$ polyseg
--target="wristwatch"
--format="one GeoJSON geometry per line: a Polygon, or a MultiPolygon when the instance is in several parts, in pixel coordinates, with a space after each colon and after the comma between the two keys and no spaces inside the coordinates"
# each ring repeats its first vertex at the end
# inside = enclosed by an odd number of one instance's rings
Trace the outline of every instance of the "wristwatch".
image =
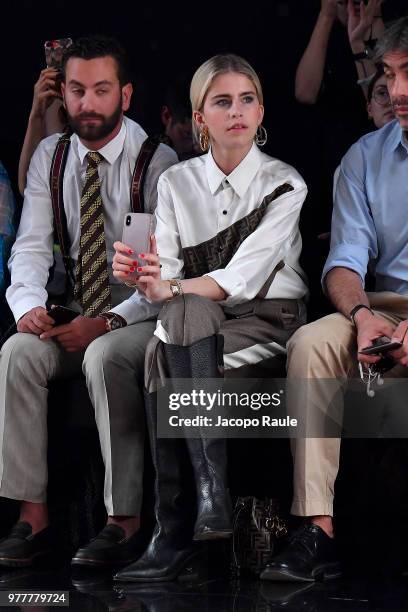
{"type": "Polygon", "coordinates": [[[355,325],[355,316],[359,310],[364,308],[365,309],[369,310],[372,315],[374,316],[374,313],[370,307],[364,304],[358,304],[351,310],[349,314],[351,320],[355,325]]]}
{"type": "Polygon", "coordinates": [[[106,331],[109,332],[119,329],[126,326],[127,324],[126,320],[118,314],[111,312],[102,313],[98,316],[105,319],[106,331]]]}
{"type": "Polygon", "coordinates": [[[183,292],[182,286],[179,280],[177,279],[170,279],[169,284],[170,282],[170,288],[172,295],[172,297],[176,297],[180,296],[183,292]]]}

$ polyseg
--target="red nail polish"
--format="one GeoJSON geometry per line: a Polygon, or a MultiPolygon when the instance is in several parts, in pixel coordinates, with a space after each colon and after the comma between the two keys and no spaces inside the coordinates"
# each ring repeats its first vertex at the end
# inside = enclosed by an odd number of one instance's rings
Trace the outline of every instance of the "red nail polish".
{"type": "Polygon", "coordinates": [[[138,261],[133,261],[132,264],[134,266],[138,266],[138,261]]]}
{"type": "Polygon", "coordinates": [[[143,270],[143,268],[142,267],[138,267],[137,270],[138,272],[142,272],[143,270]]]}
{"type": "Polygon", "coordinates": [[[125,271],[125,274],[128,275],[130,273],[127,271],[125,271]]]}
{"type": "Polygon", "coordinates": [[[142,252],[140,255],[139,253],[139,257],[144,258],[145,258],[145,256],[142,252]]]}
{"type": "Polygon", "coordinates": [[[129,255],[130,254],[133,254],[133,250],[129,249],[131,250],[128,250],[129,255]]]}
{"type": "Polygon", "coordinates": [[[130,270],[130,272],[134,272],[135,268],[133,267],[131,267],[130,270]]]}

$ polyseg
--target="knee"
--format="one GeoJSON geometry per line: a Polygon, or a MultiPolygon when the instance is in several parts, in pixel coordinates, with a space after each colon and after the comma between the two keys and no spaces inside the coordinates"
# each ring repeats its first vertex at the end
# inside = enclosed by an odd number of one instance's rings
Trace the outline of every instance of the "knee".
{"type": "Polygon", "coordinates": [[[130,346],[123,337],[112,336],[116,332],[112,332],[95,339],[87,348],[84,355],[82,369],[87,379],[94,376],[99,377],[104,376],[104,373],[110,377],[117,376],[122,373],[133,372],[138,369],[140,363],[144,363],[145,350],[143,345],[138,345],[136,341],[130,346]]]}
{"type": "Polygon", "coordinates": [[[159,318],[174,321],[178,319],[183,320],[186,315],[198,311],[202,311],[206,304],[212,300],[193,294],[184,294],[167,302],[161,313],[159,318]]]}
{"type": "Polygon", "coordinates": [[[1,350],[1,363],[7,364],[12,368],[14,372],[19,372],[23,377],[31,370],[30,366],[34,365],[38,368],[42,363],[46,363],[46,358],[49,348],[48,343],[53,340],[41,341],[35,334],[21,333],[16,333],[6,341],[1,350]]]}
{"type": "Polygon", "coordinates": [[[309,350],[315,341],[315,335],[308,324],[301,327],[294,333],[288,341],[287,345],[288,357],[291,357],[293,353],[301,352],[305,352],[309,350]]]}
{"type": "Polygon", "coordinates": [[[303,326],[298,329],[289,340],[287,346],[289,360],[297,356],[303,360],[307,361],[320,354],[336,353],[340,351],[342,347],[350,345],[351,339],[351,335],[348,329],[343,329],[343,325],[338,324],[343,322],[337,319],[343,315],[336,315],[334,316],[329,316],[309,324],[303,326]]]}
{"type": "Polygon", "coordinates": [[[224,317],[221,307],[215,302],[209,299],[193,294],[185,294],[177,298],[168,302],[159,315],[160,325],[166,332],[167,342],[174,344],[185,345],[191,344],[205,337],[218,333],[221,321],[224,317]]]}

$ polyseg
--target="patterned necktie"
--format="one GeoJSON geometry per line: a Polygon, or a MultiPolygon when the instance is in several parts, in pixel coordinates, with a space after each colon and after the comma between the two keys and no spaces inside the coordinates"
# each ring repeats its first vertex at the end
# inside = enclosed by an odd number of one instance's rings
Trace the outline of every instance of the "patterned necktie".
{"type": "Polygon", "coordinates": [[[87,157],[88,164],[85,177],[85,181],[80,204],[80,243],[75,273],[74,299],[81,305],[85,316],[92,317],[107,311],[111,308],[111,295],[108,271],[104,227],[103,208],[100,188],[101,184],[98,172],[98,165],[105,158],[97,152],[88,152],[87,157]]]}

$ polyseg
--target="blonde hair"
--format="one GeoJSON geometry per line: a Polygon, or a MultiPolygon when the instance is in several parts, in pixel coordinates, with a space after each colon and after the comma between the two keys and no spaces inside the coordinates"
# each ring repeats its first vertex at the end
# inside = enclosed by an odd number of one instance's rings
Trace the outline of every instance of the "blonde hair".
{"type": "MultiPolygon", "coordinates": [[[[249,63],[241,57],[233,54],[221,54],[212,57],[201,65],[197,70],[193,76],[190,88],[190,96],[192,111],[197,111],[202,112],[204,105],[206,96],[213,81],[218,75],[233,72],[239,73],[248,77],[253,82],[259,102],[263,106],[263,96],[262,87],[258,75],[249,63]]],[[[199,142],[199,128],[193,119],[193,134],[197,142],[199,142]]]]}

